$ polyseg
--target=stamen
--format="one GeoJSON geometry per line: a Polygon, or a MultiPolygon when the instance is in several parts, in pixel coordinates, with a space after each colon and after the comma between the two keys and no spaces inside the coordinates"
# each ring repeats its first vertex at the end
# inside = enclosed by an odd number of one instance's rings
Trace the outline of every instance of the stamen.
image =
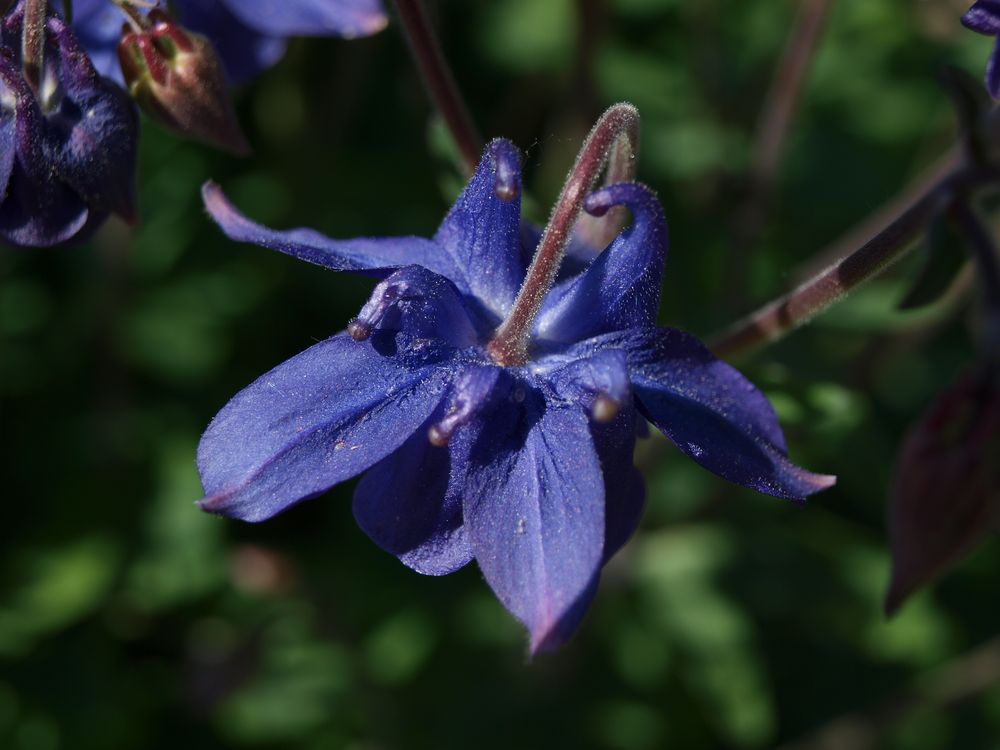
{"type": "Polygon", "coordinates": [[[607,394],[601,393],[595,400],[591,408],[591,416],[594,421],[600,423],[607,423],[612,421],[619,413],[621,406],[620,402],[607,394]]]}
{"type": "Polygon", "coordinates": [[[500,200],[506,203],[516,199],[520,194],[521,190],[519,165],[515,154],[508,149],[502,148],[496,144],[491,144],[491,154],[495,170],[495,180],[494,189],[495,193],[500,200]]]}
{"type": "Polygon", "coordinates": [[[505,366],[522,366],[528,359],[527,349],[530,332],[545,297],[553,284],[570,238],[573,226],[580,213],[585,198],[620,139],[627,139],[633,148],[638,141],[639,112],[630,104],[622,103],[610,107],[600,118],[588,136],[569,175],[551,215],[527,274],[509,315],[497,330],[487,347],[487,352],[496,363],[505,366]]]}

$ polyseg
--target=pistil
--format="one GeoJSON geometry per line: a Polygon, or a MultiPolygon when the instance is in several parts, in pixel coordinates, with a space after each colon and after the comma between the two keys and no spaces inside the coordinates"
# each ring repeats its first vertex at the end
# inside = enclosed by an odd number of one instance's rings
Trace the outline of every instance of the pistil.
{"type": "Polygon", "coordinates": [[[587,137],[569,174],[543,233],[536,252],[510,313],[497,330],[487,346],[487,352],[496,363],[505,366],[519,366],[527,362],[530,333],[542,304],[556,277],[575,223],[580,214],[586,197],[615,149],[623,142],[634,160],[639,134],[639,115],[634,106],[620,102],[606,110],[587,137]]]}

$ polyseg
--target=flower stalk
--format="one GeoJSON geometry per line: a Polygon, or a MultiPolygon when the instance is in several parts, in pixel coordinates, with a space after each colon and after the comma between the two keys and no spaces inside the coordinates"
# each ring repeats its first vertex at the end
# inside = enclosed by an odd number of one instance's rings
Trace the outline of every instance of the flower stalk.
{"type": "Polygon", "coordinates": [[[418,0],[395,0],[397,13],[409,43],[413,55],[429,93],[458,148],[466,177],[471,176],[475,169],[482,151],[482,139],[473,123],[455,82],[454,77],[445,59],[422,2],[418,0]]]}
{"type": "Polygon", "coordinates": [[[22,30],[22,67],[25,78],[37,99],[41,102],[40,90],[44,65],[45,29],[48,6],[48,0],[26,0],[24,7],[24,18],[22,30]]]}
{"type": "Polygon", "coordinates": [[[528,358],[528,341],[532,327],[545,297],[555,280],[575,223],[580,214],[587,194],[617,148],[624,148],[629,156],[620,158],[618,162],[634,160],[639,136],[639,114],[635,107],[626,103],[618,103],[605,111],[589,134],[564,185],[550,217],[528,271],[510,312],[487,346],[487,352],[496,363],[506,366],[524,365],[528,358]]]}
{"type": "Polygon", "coordinates": [[[911,250],[933,216],[956,203],[956,196],[965,196],[975,188],[997,180],[1000,176],[998,169],[991,166],[964,165],[950,172],[930,187],[862,246],[818,273],[790,292],[768,303],[737,322],[724,332],[710,341],[710,347],[719,357],[731,357],[749,352],[779,339],[830,307],[856,288],[882,272],[903,257],[911,250]]]}

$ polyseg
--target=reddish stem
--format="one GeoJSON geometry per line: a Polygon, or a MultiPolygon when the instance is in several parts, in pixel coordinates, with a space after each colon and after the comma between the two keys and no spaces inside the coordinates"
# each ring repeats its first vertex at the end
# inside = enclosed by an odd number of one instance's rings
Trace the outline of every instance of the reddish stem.
{"type": "Polygon", "coordinates": [[[475,170],[483,147],[482,140],[472,122],[427,16],[423,3],[418,0],[396,0],[397,12],[409,42],[410,47],[425,84],[435,105],[442,117],[458,148],[466,175],[471,176],[475,170]]]}
{"type": "Polygon", "coordinates": [[[487,351],[496,363],[506,366],[520,366],[528,360],[528,343],[531,330],[544,298],[552,286],[571,236],[573,226],[580,213],[585,198],[621,139],[626,139],[633,159],[639,133],[639,113],[631,104],[619,103],[606,110],[589,134],[565,183],[541,239],[520,291],[508,316],[497,330],[487,347],[487,351]]]}
{"type": "Polygon", "coordinates": [[[45,29],[47,17],[47,6],[48,0],[26,0],[24,7],[24,15],[22,29],[22,67],[25,79],[39,100],[39,92],[41,84],[44,63],[45,29]]]}
{"type": "Polygon", "coordinates": [[[846,256],[787,294],[769,303],[737,323],[710,344],[719,357],[731,357],[777,340],[834,304],[855,288],[879,274],[906,254],[934,215],[949,205],[956,195],[962,195],[977,186],[996,181],[999,176],[993,168],[960,167],[933,185],[877,234],[852,253],[846,256]]]}

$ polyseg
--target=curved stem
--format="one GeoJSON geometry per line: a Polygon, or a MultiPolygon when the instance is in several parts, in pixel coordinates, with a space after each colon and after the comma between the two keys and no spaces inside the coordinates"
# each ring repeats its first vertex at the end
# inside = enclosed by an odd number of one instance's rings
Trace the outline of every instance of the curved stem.
{"type": "Polygon", "coordinates": [[[554,207],[522,286],[508,316],[497,330],[487,347],[487,351],[496,363],[507,366],[524,364],[528,358],[527,348],[531,329],[543,301],[554,281],[570,238],[573,226],[581,211],[584,199],[621,140],[625,140],[629,160],[633,160],[639,133],[639,115],[635,107],[626,103],[619,103],[606,110],[589,134],[565,183],[554,207]]]}
{"type": "Polygon", "coordinates": [[[435,105],[441,115],[459,150],[466,176],[471,176],[474,172],[483,148],[482,140],[471,120],[429,21],[421,0],[395,0],[396,9],[421,75],[435,105]]]}
{"type": "MultiPolygon", "coordinates": [[[[621,231],[627,221],[628,211],[623,207],[617,206],[612,208],[603,216],[593,216],[586,214],[580,216],[574,229],[577,238],[598,251],[604,249],[621,231]]],[[[635,177],[639,144],[639,133],[637,128],[633,136],[619,138],[610,152],[603,182],[605,186],[623,182],[632,182],[635,177]]]]}

